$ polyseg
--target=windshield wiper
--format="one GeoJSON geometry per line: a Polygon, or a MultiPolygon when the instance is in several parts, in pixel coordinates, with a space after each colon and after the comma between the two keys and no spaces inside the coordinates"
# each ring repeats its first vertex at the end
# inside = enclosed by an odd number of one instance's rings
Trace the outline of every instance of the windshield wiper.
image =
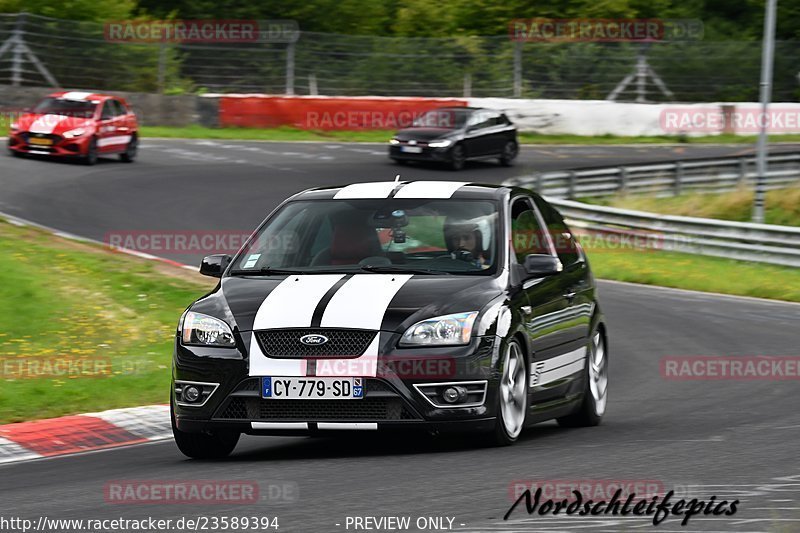
{"type": "Polygon", "coordinates": [[[257,269],[237,269],[231,270],[230,274],[234,275],[290,275],[298,274],[301,273],[295,270],[283,269],[279,269],[268,267],[264,267],[257,269]]]}
{"type": "Polygon", "coordinates": [[[382,273],[382,272],[397,273],[425,274],[438,275],[452,275],[450,272],[438,270],[411,267],[407,267],[395,265],[361,265],[359,269],[371,272],[382,273]]]}

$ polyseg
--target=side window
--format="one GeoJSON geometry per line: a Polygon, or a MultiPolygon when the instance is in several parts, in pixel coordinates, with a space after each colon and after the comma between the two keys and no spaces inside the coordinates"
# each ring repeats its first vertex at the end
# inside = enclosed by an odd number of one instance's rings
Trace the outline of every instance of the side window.
{"type": "Polygon", "coordinates": [[[538,197],[535,201],[544,219],[560,260],[565,267],[576,262],[580,259],[580,255],[576,241],[574,236],[557,210],[538,197]]]}
{"type": "Polygon", "coordinates": [[[103,103],[103,106],[100,119],[103,120],[108,120],[114,117],[115,115],[111,100],[108,100],[103,103]]]}
{"type": "Polygon", "coordinates": [[[523,264],[527,254],[551,254],[550,248],[546,233],[543,229],[536,214],[529,200],[524,197],[513,200],[511,208],[512,247],[518,264],[523,264]]]}
{"type": "Polygon", "coordinates": [[[113,108],[115,116],[119,116],[127,114],[127,111],[125,107],[120,102],[116,100],[111,101],[113,108]]]}

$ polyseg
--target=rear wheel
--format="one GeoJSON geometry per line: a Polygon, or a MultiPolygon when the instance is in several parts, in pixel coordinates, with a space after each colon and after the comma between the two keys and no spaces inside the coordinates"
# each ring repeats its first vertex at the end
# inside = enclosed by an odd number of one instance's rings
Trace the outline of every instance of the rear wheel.
{"type": "Polygon", "coordinates": [[[606,410],[608,391],[608,360],[605,339],[598,330],[593,336],[587,348],[586,381],[583,400],[579,409],[573,414],[557,419],[558,424],[565,427],[583,427],[599,425],[606,410]]]}
{"type": "Polygon", "coordinates": [[[92,165],[96,164],[98,156],[97,149],[97,142],[96,138],[92,138],[89,142],[86,154],[83,159],[84,164],[88,165],[92,165]]]}
{"type": "Polygon", "coordinates": [[[136,158],[138,147],[138,139],[136,135],[133,135],[130,140],[124,152],[120,154],[120,160],[124,162],[133,162],[136,158]]]}
{"type": "Polygon", "coordinates": [[[450,155],[450,168],[453,170],[459,170],[463,168],[466,160],[466,154],[464,148],[461,144],[456,144],[452,149],[450,155]]]}
{"type": "Polygon", "coordinates": [[[493,433],[493,444],[500,446],[512,445],[519,437],[523,428],[527,412],[528,383],[525,359],[520,344],[512,338],[506,345],[503,357],[501,381],[498,390],[497,416],[495,429],[493,433]]]}
{"type": "Polygon", "coordinates": [[[504,146],[503,151],[499,159],[502,166],[511,166],[514,160],[518,154],[518,144],[514,141],[507,141],[504,146]]]}
{"type": "Polygon", "coordinates": [[[195,459],[221,459],[229,456],[235,448],[240,437],[240,433],[231,431],[218,431],[206,433],[189,433],[179,430],[176,426],[174,413],[171,413],[172,430],[175,442],[181,452],[188,457],[195,459]]]}

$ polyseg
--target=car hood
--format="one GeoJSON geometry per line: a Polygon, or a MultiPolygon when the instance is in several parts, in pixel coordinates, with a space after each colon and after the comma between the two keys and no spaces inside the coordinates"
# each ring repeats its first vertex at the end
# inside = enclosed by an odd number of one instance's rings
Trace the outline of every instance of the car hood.
{"type": "MultiPolygon", "coordinates": [[[[497,278],[486,276],[447,276],[413,275],[400,282],[400,290],[388,289],[389,296],[380,289],[398,281],[401,275],[383,274],[358,274],[344,277],[329,290],[323,289],[313,296],[306,283],[314,281],[300,278],[319,278],[319,275],[277,276],[258,278],[224,277],[214,291],[194,304],[191,310],[225,319],[241,331],[252,331],[256,315],[262,305],[285,310],[294,316],[301,315],[308,317],[324,313],[337,293],[345,288],[348,303],[347,320],[354,327],[375,328],[359,326],[359,322],[380,324],[380,330],[400,332],[420,320],[447,314],[480,310],[502,292],[501,285],[497,278]],[[367,291],[347,290],[361,283],[369,283],[374,289],[367,291]],[[272,298],[268,298],[280,285],[280,289],[272,298]],[[378,303],[382,297],[389,300],[378,303]]],[[[285,325],[280,327],[310,327],[307,320],[296,325],[285,325]]]]}
{"type": "Polygon", "coordinates": [[[456,131],[456,130],[445,128],[429,128],[419,127],[417,128],[408,128],[398,131],[395,136],[396,139],[405,141],[409,140],[428,141],[448,136],[456,131]]]}
{"type": "Polygon", "coordinates": [[[19,131],[35,133],[62,135],[65,132],[81,127],[91,126],[94,122],[88,118],[51,114],[26,113],[20,116],[17,121],[19,131]]]}

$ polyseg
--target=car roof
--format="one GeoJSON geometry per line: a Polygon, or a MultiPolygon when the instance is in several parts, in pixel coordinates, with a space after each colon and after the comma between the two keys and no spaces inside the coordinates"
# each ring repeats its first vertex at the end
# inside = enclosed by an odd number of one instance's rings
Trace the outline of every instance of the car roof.
{"type": "Polygon", "coordinates": [[[123,101],[125,99],[116,96],[85,91],[60,91],[48,95],[48,97],[79,101],[104,101],[110,99],[115,99],[123,101]]]}
{"type": "Polygon", "coordinates": [[[293,196],[291,200],[365,199],[399,198],[420,199],[446,199],[450,198],[469,199],[500,199],[512,189],[502,185],[449,181],[419,181],[392,181],[357,183],[342,186],[322,187],[305,190],[293,196]]]}

